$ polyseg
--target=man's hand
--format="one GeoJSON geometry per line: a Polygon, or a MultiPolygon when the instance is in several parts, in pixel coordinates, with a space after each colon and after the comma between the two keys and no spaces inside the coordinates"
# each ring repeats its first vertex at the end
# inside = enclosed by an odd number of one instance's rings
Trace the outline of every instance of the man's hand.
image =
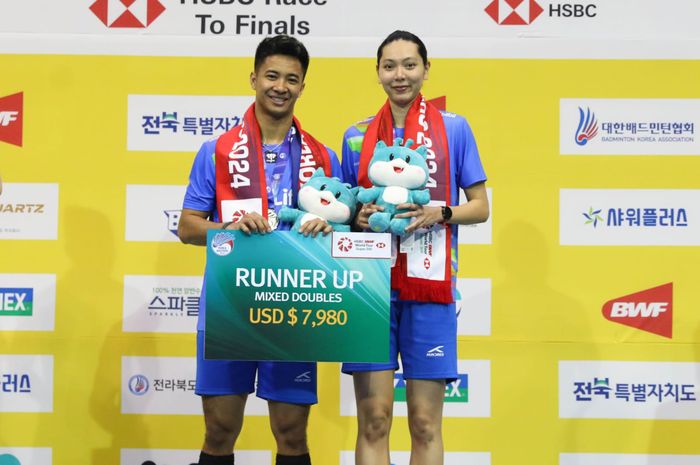
{"type": "Polygon", "coordinates": [[[248,235],[253,233],[264,234],[272,232],[272,230],[266,218],[256,212],[248,212],[237,222],[228,224],[225,229],[228,230],[239,230],[248,235]]]}
{"type": "Polygon", "coordinates": [[[308,237],[310,235],[314,238],[320,231],[324,236],[333,231],[332,226],[322,219],[318,218],[306,222],[300,226],[299,231],[303,235],[308,237]]]}

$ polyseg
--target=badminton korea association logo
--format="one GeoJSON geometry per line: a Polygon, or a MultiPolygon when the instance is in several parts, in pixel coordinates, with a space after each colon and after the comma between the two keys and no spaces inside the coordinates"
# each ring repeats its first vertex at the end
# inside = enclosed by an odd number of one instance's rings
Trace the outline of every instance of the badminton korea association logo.
{"type": "Polygon", "coordinates": [[[579,121],[575,135],[575,141],[577,145],[584,146],[598,134],[598,123],[595,114],[587,107],[585,111],[579,106],[579,121]]]}
{"type": "Polygon", "coordinates": [[[151,25],[166,9],[159,0],[97,0],[88,8],[109,28],[145,28],[151,25]]]}

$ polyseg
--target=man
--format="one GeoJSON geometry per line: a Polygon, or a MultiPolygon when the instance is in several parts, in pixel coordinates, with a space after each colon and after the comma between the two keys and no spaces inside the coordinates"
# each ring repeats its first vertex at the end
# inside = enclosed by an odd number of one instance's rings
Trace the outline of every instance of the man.
{"type": "MultiPolygon", "coordinates": [[[[335,154],[302,130],[293,113],[296,101],[302,94],[309,58],[304,45],[292,37],[282,35],[264,39],[257,47],[250,83],[255,93],[255,102],[245,113],[242,124],[214,140],[205,142],[194,160],[177,233],[183,243],[206,245],[206,236],[209,229],[239,230],[247,234],[266,234],[278,227],[277,212],[284,206],[295,206],[299,186],[304,184],[318,167],[323,167],[327,175],[340,176],[340,165],[335,154]]],[[[205,277],[200,304],[197,343],[197,371],[196,394],[202,395],[206,434],[199,465],[230,465],[234,463],[233,449],[242,426],[247,395],[255,391],[255,377],[257,372],[257,396],[268,400],[271,428],[277,444],[276,465],[311,465],[306,438],[306,428],[311,404],[316,403],[316,363],[225,361],[204,359],[205,277]],[[312,383],[295,383],[294,378],[308,371],[312,377],[312,383]]],[[[321,219],[304,223],[300,231],[305,235],[331,232],[331,227],[321,219]]]]}

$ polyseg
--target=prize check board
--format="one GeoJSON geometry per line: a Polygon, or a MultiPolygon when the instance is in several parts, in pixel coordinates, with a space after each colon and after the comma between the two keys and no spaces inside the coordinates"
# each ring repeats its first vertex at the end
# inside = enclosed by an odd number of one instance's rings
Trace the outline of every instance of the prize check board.
{"type": "Polygon", "coordinates": [[[319,361],[387,362],[389,353],[389,322],[391,239],[390,234],[334,232],[326,236],[306,237],[294,231],[276,231],[269,234],[248,236],[238,231],[210,230],[207,242],[205,359],[319,361]]]}

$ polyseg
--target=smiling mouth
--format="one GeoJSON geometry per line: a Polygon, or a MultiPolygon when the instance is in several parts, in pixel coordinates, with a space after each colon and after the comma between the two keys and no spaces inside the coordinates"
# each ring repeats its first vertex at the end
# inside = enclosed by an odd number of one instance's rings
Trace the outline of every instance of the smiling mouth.
{"type": "Polygon", "coordinates": [[[400,174],[404,169],[405,168],[395,167],[394,168],[394,172],[400,174]]]}
{"type": "Polygon", "coordinates": [[[320,200],[322,205],[326,206],[330,204],[330,201],[326,200],[327,199],[322,199],[320,200]]]}

